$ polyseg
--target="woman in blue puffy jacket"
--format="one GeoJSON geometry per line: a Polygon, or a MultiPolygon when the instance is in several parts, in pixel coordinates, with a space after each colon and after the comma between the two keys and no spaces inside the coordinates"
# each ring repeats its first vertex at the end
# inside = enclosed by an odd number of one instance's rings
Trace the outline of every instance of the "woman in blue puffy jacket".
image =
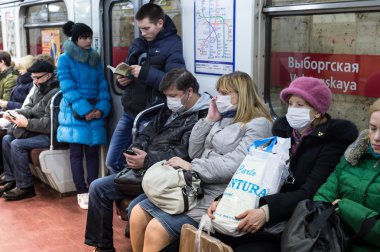
{"type": "Polygon", "coordinates": [[[87,209],[88,205],[88,186],[98,177],[99,163],[99,156],[98,149],[100,144],[107,144],[106,134],[105,119],[108,115],[110,110],[110,94],[108,88],[108,84],[104,77],[100,57],[96,50],[91,48],[93,31],[90,27],[82,23],[75,23],[68,21],[63,27],[64,33],[72,39],[65,41],[63,48],[65,52],[59,57],[58,64],[58,76],[63,96],[60,104],[59,121],[59,126],[57,134],[58,141],[70,143],[70,160],[74,183],[78,193],[77,197],[79,206],[83,209],[87,209]],[[83,156],[85,152],[87,168],[87,186],[84,179],[83,156]]]}

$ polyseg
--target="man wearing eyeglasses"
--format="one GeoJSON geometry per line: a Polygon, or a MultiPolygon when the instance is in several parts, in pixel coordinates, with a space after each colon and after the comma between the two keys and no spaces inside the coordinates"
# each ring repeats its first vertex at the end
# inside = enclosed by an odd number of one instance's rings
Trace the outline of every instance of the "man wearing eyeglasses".
{"type": "Polygon", "coordinates": [[[7,200],[19,200],[35,196],[35,192],[34,188],[32,175],[29,166],[28,152],[32,149],[37,148],[45,148],[49,147],[50,141],[50,124],[51,120],[50,115],[50,103],[52,98],[59,90],[59,83],[54,72],[54,66],[46,60],[36,60],[28,70],[31,74],[32,79],[36,88],[30,99],[29,103],[22,109],[8,111],[2,116],[13,124],[11,129],[3,139],[2,144],[4,163],[4,171],[5,177],[0,180],[0,185],[4,185],[0,189],[0,194],[7,200]]]}

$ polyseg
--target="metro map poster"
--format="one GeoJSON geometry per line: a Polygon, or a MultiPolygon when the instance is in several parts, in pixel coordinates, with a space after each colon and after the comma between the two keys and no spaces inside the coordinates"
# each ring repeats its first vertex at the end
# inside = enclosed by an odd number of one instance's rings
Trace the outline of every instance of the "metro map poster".
{"type": "Polygon", "coordinates": [[[235,41],[235,0],[195,0],[195,14],[194,18],[195,26],[194,36],[195,56],[195,73],[200,73],[212,75],[221,75],[233,72],[235,67],[234,58],[235,51],[234,47],[235,41]]]}

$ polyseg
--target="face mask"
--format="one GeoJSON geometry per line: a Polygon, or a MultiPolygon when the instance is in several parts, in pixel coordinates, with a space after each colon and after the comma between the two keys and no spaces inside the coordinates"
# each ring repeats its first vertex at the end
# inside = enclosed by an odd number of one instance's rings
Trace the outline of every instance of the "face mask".
{"type": "Polygon", "coordinates": [[[232,99],[230,95],[218,95],[216,101],[216,106],[219,112],[222,113],[233,110],[236,110],[236,106],[231,103],[231,99],[232,99]]]}
{"type": "Polygon", "coordinates": [[[175,97],[167,97],[167,105],[169,109],[173,112],[177,112],[178,111],[184,106],[181,101],[181,98],[175,97]]]}
{"type": "Polygon", "coordinates": [[[312,123],[313,119],[310,118],[310,109],[306,108],[300,108],[288,107],[288,111],[286,115],[286,118],[288,122],[293,129],[299,130],[303,129],[308,126],[312,123]]]}
{"type": "Polygon", "coordinates": [[[173,112],[179,112],[184,108],[187,103],[189,99],[189,91],[187,91],[187,99],[185,103],[183,105],[182,103],[182,99],[184,98],[172,97],[167,97],[167,105],[169,109],[173,112]]]}

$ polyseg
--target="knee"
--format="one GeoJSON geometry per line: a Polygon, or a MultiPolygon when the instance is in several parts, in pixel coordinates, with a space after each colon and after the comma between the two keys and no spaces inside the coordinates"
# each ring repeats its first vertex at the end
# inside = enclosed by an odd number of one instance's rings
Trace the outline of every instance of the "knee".
{"type": "Polygon", "coordinates": [[[163,228],[160,222],[155,219],[152,219],[149,223],[147,227],[146,228],[145,235],[145,239],[148,239],[148,241],[155,237],[159,238],[159,235],[163,228]]]}
{"type": "Polygon", "coordinates": [[[104,178],[99,178],[95,180],[90,184],[89,191],[89,195],[100,195],[104,193],[105,193],[105,189],[103,188],[107,180],[104,180],[104,178]]]}
{"type": "Polygon", "coordinates": [[[137,205],[133,207],[131,212],[129,222],[130,222],[131,230],[135,229],[142,226],[142,225],[148,221],[148,219],[146,216],[147,214],[145,210],[140,207],[140,205],[137,205]]]}
{"type": "Polygon", "coordinates": [[[160,222],[156,219],[152,219],[148,224],[145,231],[145,240],[152,242],[156,240],[161,240],[165,237],[169,235],[168,234],[165,229],[160,222]]]}
{"type": "Polygon", "coordinates": [[[20,151],[18,152],[23,151],[24,151],[24,148],[22,146],[22,139],[14,139],[10,144],[11,149],[12,151],[15,150],[20,151]]]}
{"type": "Polygon", "coordinates": [[[11,141],[12,137],[9,135],[5,135],[2,140],[2,145],[3,149],[6,148],[7,148],[7,147],[12,140],[11,141]]]}

